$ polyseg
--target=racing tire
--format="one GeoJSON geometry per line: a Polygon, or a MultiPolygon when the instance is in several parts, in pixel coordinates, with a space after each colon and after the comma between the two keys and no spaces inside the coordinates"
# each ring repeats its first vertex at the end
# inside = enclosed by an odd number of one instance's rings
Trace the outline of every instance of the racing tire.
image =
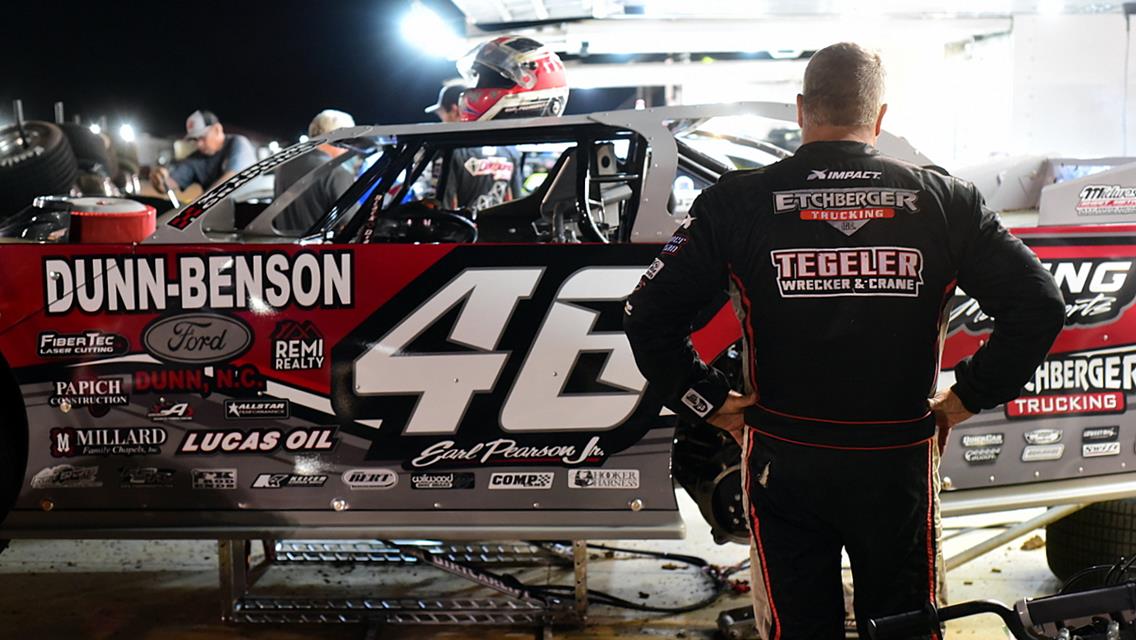
{"type": "Polygon", "coordinates": [[[1058,578],[1065,581],[1081,570],[1097,565],[1114,565],[1121,557],[1128,558],[1136,553],[1136,499],[1126,499],[1092,504],[1046,527],[1046,554],[1049,567],[1058,578]]]}
{"type": "Polygon", "coordinates": [[[112,176],[111,167],[108,151],[102,137],[91,132],[89,128],[79,124],[70,122],[59,125],[63,131],[74,153],[80,167],[87,171],[93,169],[98,164],[105,176],[112,176]]]}
{"type": "Polygon", "coordinates": [[[76,158],[61,128],[51,123],[36,121],[27,121],[24,125],[30,144],[26,150],[19,142],[20,134],[15,124],[0,129],[0,149],[7,149],[0,153],[0,220],[29,206],[36,197],[47,195],[67,195],[78,177],[78,167],[76,158]]]}
{"type": "Polygon", "coordinates": [[[4,358],[0,355],[0,523],[4,520],[15,502],[22,488],[27,466],[28,437],[27,421],[23,402],[16,382],[10,371],[4,358]]]}

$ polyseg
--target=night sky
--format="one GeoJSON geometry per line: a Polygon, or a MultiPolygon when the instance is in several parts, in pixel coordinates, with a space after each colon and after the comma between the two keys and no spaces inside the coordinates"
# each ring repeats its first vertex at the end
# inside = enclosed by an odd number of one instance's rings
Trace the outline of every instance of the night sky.
{"type": "MultiPolygon", "coordinates": [[[[360,125],[431,121],[421,110],[435,101],[442,80],[458,77],[451,61],[427,57],[401,37],[400,20],[411,0],[196,0],[192,2],[124,2],[39,0],[4,9],[9,17],[0,62],[0,123],[12,122],[12,98],[22,98],[26,119],[52,120],[54,101],[64,101],[68,118],[78,112],[86,122],[105,115],[111,127],[128,120],[137,130],[168,136],[183,135],[184,118],[196,108],[212,109],[227,127],[293,141],[321,108],[339,108],[352,114],[360,125]]],[[[615,107],[630,99],[630,90],[574,92],[568,104],[569,114],[615,107]]],[[[427,4],[450,19],[461,34],[462,17],[448,0],[431,0],[427,4]]]]}

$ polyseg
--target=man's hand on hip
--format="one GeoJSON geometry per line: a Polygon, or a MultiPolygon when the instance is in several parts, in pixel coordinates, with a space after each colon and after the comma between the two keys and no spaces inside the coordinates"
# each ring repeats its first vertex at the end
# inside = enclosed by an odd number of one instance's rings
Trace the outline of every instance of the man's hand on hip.
{"type": "Polygon", "coordinates": [[[944,449],[951,429],[956,425],[976,415],[967,410],[957,395],[950,388],[938,392],[930,401],[930,408],[934,415],[936,424],[938,428],[938,443],[940,452],[944,449]]]}
{"type": "Polygon", "coordinates": [[[714,414],[707,418],[708,423],[718,428],[727,431],[741,446],[743,439],[743,434],[745,425],[744,418],[744,410],[757,402],[756,392],[744,396],[734,391],[730,391],[724,403],[714,414]]]}

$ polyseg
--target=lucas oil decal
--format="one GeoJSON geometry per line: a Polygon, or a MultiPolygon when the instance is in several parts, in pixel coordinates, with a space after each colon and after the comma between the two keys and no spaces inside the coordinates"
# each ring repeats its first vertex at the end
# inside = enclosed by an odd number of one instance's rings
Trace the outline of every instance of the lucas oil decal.
{"type": "Polygon", "coordinates": [[[300,427],[287,432],[277,429],[234,429],[190,430],[186,432],[177,450],[178,454],[261,454],[277,451],[294,452],[329,451],[335,448],[337,441],[335,437],[336,427],[300,427]]]}
{"type": "Polygon", "coordinates": [[[123,313],[163,311],[169,309],[195,310],[204,308],[234,310],[270,307],[335,308],[353,305],[353,255],[347,251],[301,252],[291,255],[282,252],[221,254],[204,256],[182,255],[170,258],[162,256],[98,256],[52,257],[43,259],[43,278],[47,315],[65,314],[77,309],[85,313],[123,313]]]}
{"type": "Polygon", "coordinates": [[[771,259],[775,270],[781,297],[819,297],[872,296],[917,297],[922,283],[923,256],[919,250],[899,247],[868,247],[848,249],[822,249],[806,248],[771,251],[771,259]]]}

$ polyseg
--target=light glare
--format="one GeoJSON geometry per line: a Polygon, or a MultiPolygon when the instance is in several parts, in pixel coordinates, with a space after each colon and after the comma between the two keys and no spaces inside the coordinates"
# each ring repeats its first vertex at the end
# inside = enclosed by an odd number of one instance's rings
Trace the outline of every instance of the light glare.
{"type": "Polygon", "coordinates": [[[130,143],[134,142],[136,138],[135,131],[132,125],[125,123],[119,127],[119,137],[125,142],[130,143]]]}

